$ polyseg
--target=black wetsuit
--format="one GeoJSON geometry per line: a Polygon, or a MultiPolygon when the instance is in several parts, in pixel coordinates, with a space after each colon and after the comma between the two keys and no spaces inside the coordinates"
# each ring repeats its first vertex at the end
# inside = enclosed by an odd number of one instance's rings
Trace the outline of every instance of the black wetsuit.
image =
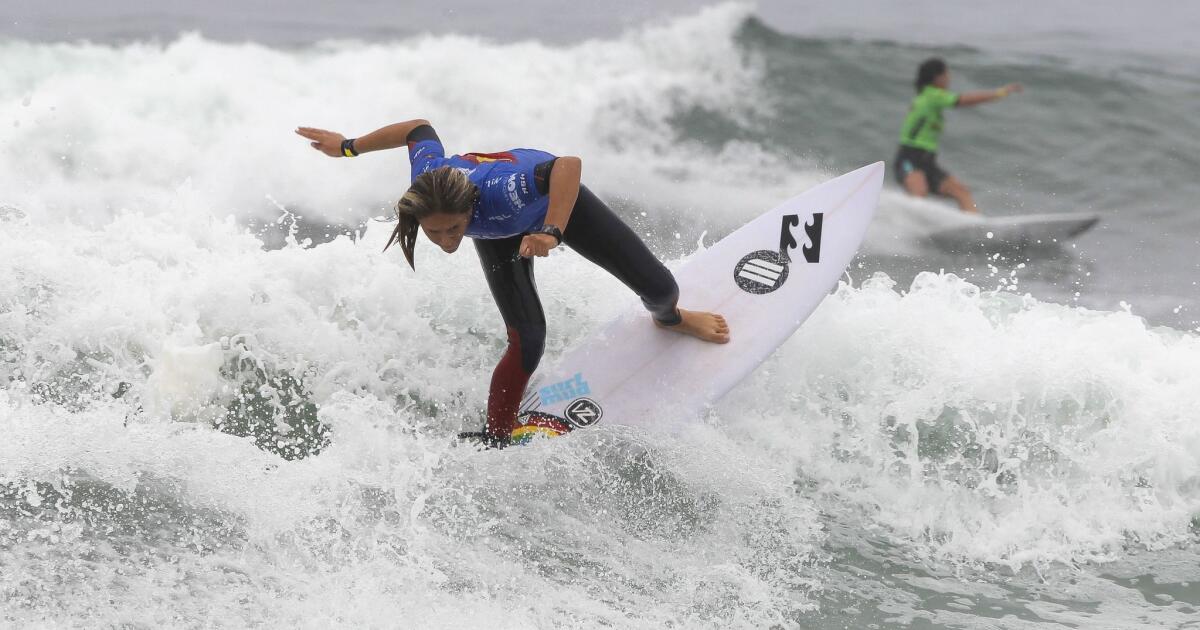
{"type": "MultiPolygon", "coordinates": [[[[498,238],[473,238],[490,289],[507,329],[509,346],[493,373],[489,394],[486,432],[494,438],[505,439],[517,425],[517,414],[525,389],[543,354],[547,325],[534,277],[534,259],[520,256],[518,252],[524,233],[498,238]]],[[[655,320],[665,325],[676,325],[682,321],[677,308],[678,286],[670,271],[658,260],[639,237],[602,201],[582,184],[563,236],[563,243],[610,273],[638,295],[655,320]]],[[[554,157],[544,154],[551,158],[532,166],[533,190],[538,201],[548,196],[553,174],[554,157]]],[[[421,126],[408,137],[411,160],[421,144],[435,152],[441,145],[431,126],[421,126]]],[[[521,149],[501,154],[485,154],[487,162],[501,161],[521,149]]],[[[425,166],[437,168],[445,161],[471,159],[468,154],[431,162],[425,166]]],[[[536,224],[545,219],[545,209],[536,209],[532,196],[525,200],[525,206],[541,212],[536,224]]],[[[475,217],[486,216],[487,209],[476,208],[475,217]]],[[[487,202],[487,196],[481,195],[480,203],[487,202]]],[[[414,175],[420,166],[414,161],[414,175]]]]}

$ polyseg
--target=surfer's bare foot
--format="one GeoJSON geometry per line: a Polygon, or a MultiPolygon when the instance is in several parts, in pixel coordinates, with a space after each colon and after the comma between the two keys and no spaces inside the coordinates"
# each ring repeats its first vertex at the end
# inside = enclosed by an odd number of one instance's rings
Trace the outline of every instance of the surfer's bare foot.
{"type": "Polygon", "coordinates": [[[669,326],[657,323],[659,327],[693,336],[705,341],[723,344],[730,340],[730,332],[726,320],[719,314],[678,309],[682,319],[679,324],[669,326]]]}

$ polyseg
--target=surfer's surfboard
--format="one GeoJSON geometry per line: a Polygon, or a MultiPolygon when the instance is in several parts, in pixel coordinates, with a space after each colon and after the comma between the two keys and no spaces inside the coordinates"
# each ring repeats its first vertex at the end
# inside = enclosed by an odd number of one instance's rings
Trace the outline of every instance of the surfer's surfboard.
{"type": "Polygon", "coordinates": [[[554,366],[539,370],[526,393],[519,416],[523,424],[512,435],[516,442],[537,435],[556,435],[599,423],[672,429],[699,418],[706,407],[724,395],[790,337],[835,286],[858,249],[874,213],[886,170],[881,161],[821,184],[757,218],[695,256],[673,272],[680,286],[680,308],[721,313],[732,331],[729,344],[715,344],[657,328],[640,304],[564,355],[554,366]]]}
{"type": "Polygon", "coordinates": [[[930,234],[930,239],[941,248],[953,251],[980,249],[1022,249],[1053,246],[1087,231],[1099,221],[1099,215],[1092,213],[1050,213],[1001,217],[969,217],[970,221],[960,225],[935,231],[930,234]]]}

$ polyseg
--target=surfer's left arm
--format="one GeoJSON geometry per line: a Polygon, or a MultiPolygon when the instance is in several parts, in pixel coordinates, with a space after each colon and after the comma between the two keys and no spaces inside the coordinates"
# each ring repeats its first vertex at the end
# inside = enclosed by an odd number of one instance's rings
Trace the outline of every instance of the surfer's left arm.
{"type": "Polygon", "coordinates": [[[1000,88],[993,90],[984,90],[961,93],[955,106],[960,107],[967,107],[1000,100],[1014,93],[1019,93],[1023,91],[1023,86],[1019,83],[1011,83],[1000,88]]]}
{"type": "Polygon", "coordinates": [[[417,128],[431,125],[427,119],[414,119],[404,122],[391,124],[359,137],[348,139],[340,133],[313,127],[297,127],[295,133],[310,140],[310,145],[315,149],[331,157],[353,157],[367,152],[391,149],[406,146],[408,141],[408,136],[417,128]]]}
{"type": "MultiPolygon", "coordinates": [[[[581,159],[575,156],[562,156],[554,160],[549,179],[549,203],[544,225],[557,227],[560,233],[565,232],[573,209],[578,198],[580,187],[582,166],[581,159]]],[[[520,250],[521,256],[546,256],[550,250],[559,244],[551,234],[529,234],[522,239],[520,250]]]]}

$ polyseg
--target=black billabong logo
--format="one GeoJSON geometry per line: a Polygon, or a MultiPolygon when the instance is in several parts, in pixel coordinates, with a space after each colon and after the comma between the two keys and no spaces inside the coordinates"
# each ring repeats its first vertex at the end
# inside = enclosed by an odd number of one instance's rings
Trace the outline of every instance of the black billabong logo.
{"type": "Polygon", "coordinates": [[[597,422],[602,418],[603,412],[601,407],[595,402],[588,398],[578,398],[567,405],[564,411],[564,417],[577,427],[585,427],[597,422]]]}
{"type": "Polygon", "coordinates": [[[734,279],[739,288],[749,293],[758,295],[770,293],[780,288],[788,278],[789,265],[792,261],[788,251],[800,247],[802,255],[807,263],[819,263],[823,220],[823,213],[814,213],[812,223],[803,225],[809,243],[801,247],[790,230],[800,224],[799,215],[786,215],[782,217],[779,246],[778,251],[760,250],[748,254],[739,261],[734,270],[734,279]]]}

